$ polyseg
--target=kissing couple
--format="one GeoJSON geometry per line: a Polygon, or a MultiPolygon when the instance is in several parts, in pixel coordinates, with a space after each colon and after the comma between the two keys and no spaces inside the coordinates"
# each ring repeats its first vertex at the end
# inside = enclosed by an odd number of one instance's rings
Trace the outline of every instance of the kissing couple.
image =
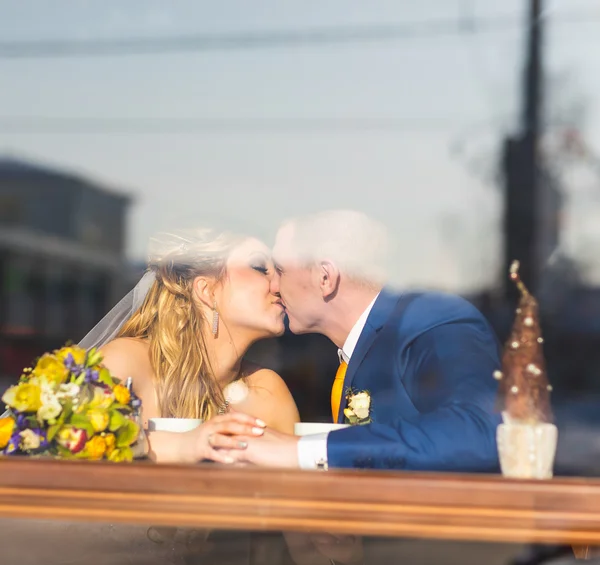
{"type": "Polygon", "coordinates": [[[272,252],[263,242],[248,236],[202,229],[158,236],[151,241],[148,269],[136,287],[82,340],[81,347],[100,347],[106,367],[118,378],[132,377],[134,391],[142,400],[144,424],[153,418],[186,418],[203,420],[199,426],[187,432],[148,431],[149,457],[158,462],[192,463],[209,460],[226,464],[249,464],[307,469],[364,468],[473,472],[495,472],[499,469],[495,432],[502,418],[493,410],[497,384],[492,375],[500,366],[500,346],[490,326],[476,308],[458,296],[432,292],[396,292],[386,285],[388,237],[382,225],[360,212],[337,210],[289,220],[280,227],[272,252]],[[276,372],[248,362],[244,357],[254,342],[284,334],[286,314],[293,334],[318,333],[325,335],[338,347],[339,369],[331,378],[332,423],[361,423],[326,433],[299,437],[292,434],[300,416],[288,387],[276,372]]]}

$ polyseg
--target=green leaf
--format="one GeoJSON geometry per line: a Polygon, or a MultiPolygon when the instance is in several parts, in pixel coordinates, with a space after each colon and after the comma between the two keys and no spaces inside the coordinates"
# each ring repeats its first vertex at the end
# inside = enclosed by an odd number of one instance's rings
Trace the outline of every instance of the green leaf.
{"type": "Polygon", "coordinates": [[[63,409],[60,415],[57,423],[61,424],[62,425],[65,421],[68,418],[72,415],[73,411],[72,401],[68,398],[63,406],[63,409]]]}
{"type": "Polygon", "coordinates": [[[121,427],[117,433],[116,440],[116,446],[120,448],[129,446],[136,441],[139,432],[139,428],[136,423],[129,419],[125,419],[125,424],[121,427]]]}
{"type": "Polygon", "coordinates": [[[59,457],[59,458],[68,459],[73,459],[73,454],[66,448],[62,446],[58,445],[57,446],[57,453],[59,457]]]}
{"type": "Polygon", "coordinates": [[[95,348],[92,348],[88,353],[86,359],[86,363],[85,363],[87,367],[91,367],[101,363],[101,362],[103,358],[99,351],[95,348]]]}
{"type": "Polygon", "coordinates": [[[50,442],[52,441],[62,426],[58,423],[53,425],[48,428],[47,436],[47,440],[50,442]]]}
{"type": "Polygon", "coordinates": [[[34,428],[38,427],[39,423],[36,416],[30,416],[26,418],[29,427],[34,428]]]}
{"type": "Polygon", "coordinates": [[[114,387],[116,385],[115,384],[110,373],[106,368],[102,368],[99,372],[99,382],[100,382],[110,387],[114,387]]]}
{"type": "Polygon", "coordinates": [[[65,423],[66,419],[70,417],[72,413],[72,402],[67,399],[59,416],[55,423],[49,427],[47,437],[48,441],[52,441],[55,436],[65,423]]]}
{"type": "Polygon", "coordinates": [[[93,427],[87,417],[80,414],[75,414],[71,417],[70,424],[78,429],[82,429],[86,431],[88,438],[93,436],[95,432],[93,427]]]}
{"type": "Polygon", "coordinates": [[[359,421],[357,417],[354,415],[353,415],[349,417],[346,417],[346,422],[351,425],[357,425],[359,421]]]}
{"type": "Polygon", "coordinates": [[[119,449],[115,449],[108,458],[110,461],[117,462],[122,462],[126,461],[128,462],[133,460],[133,451],[128,447],[123,447],[119,449]]]}
{"type": "Polygon", "coordinates": [[[111,410],[109,417],[109,431],[114,432],[121,428],[125,424],[127,419],[117,410],[111,410]]]}

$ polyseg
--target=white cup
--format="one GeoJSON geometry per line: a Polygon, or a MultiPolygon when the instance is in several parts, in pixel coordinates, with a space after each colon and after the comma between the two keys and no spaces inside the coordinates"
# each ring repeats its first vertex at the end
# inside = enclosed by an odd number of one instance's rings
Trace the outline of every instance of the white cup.
{"type": "Polygon", "coordinates": [[[328,432],[343,429],[349,427],[347,424],[335,424],[317,423],[303,422],[301,423],[296,423],[294,427],[294,431],[295,435],[300,436],[309,435],[328,432]]]}
{"type": "Polygon", "coordinates": [[[148,422],[148,431],[186,432],[196,428],[203,423],[202,419],[172,418],[151,418],[148,422]]]}

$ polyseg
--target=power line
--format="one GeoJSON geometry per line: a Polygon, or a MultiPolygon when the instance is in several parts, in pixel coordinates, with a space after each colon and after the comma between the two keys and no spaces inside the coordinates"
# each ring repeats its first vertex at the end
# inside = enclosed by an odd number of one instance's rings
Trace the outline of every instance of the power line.
{"type": "Polygon", "coordinates": [[[138,118],[122,117],[93,118],[89,117],[9,116],[0,116],[0,131],[4,134],[63,134],[67,135],[108,134],[184,134],[193,135],[206,134],[249,133],[283,134],[290,133],[342,133],[359,132],[396,133],[421,131],[434,132],[444,132],[451,128],[461,127],[465,123],[455,119],[416,117],[356,118],[237,118],[224,119],[191,117],[183,118],[168,117],[160,118],[142,117],[138,118]]]}
{"type": "Polygon", "coordinates": [[[344,27],[327,27],[298,30],[275,30],[209,34],[195,34],[159,37],[136,37],[113,39],[71,40],[37,40],[0,42],[0,58],[8,59],[25,58],[84,57],[101,56],[166,54],[180,52],[193,52],[294,47],[339,44],[380,42],[407,39],[452,37],[458,35],[497,32],[513,29],[520,24],[514,16],[504,16],[474,21],[467,27],[458,19],[444,19],[417,21],[407,23],[344,27]]]}
{"type": "MultiPolygon", "coordinates": [[[[394,41],[398,40],[439,38],[507,31],[523,26],[516,16],[497,16],[492,18],[463,21],[457,18],[428,20],[400,23],[359,26],[329,27],[295,30],[271,30],[208,34],[194,34],[158,37],[135,37],[111,39],[71,40],[36,40],[0,42],[0,59],[84,57],[163,54],[183,52],[198,52],[243,50],[394,41]]],[[[570,24],[600,21],[600,13],[590,12],[563,15],[552,23],[570,24]]]]}

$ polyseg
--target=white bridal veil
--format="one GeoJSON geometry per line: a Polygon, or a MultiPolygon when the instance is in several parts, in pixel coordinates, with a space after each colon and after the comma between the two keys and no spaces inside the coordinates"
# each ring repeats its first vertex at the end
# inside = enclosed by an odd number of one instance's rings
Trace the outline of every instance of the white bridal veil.
{"type": "Polygon", "coordinates": [[[101,347],[115,338],[123,325],[142,304],[148,292],[156,279],[155,272],[149,269],[143,276],[133,289],[111,309],[99,323],[79,342],[79,346],[85,349],[88,349],[101,347]]]}

